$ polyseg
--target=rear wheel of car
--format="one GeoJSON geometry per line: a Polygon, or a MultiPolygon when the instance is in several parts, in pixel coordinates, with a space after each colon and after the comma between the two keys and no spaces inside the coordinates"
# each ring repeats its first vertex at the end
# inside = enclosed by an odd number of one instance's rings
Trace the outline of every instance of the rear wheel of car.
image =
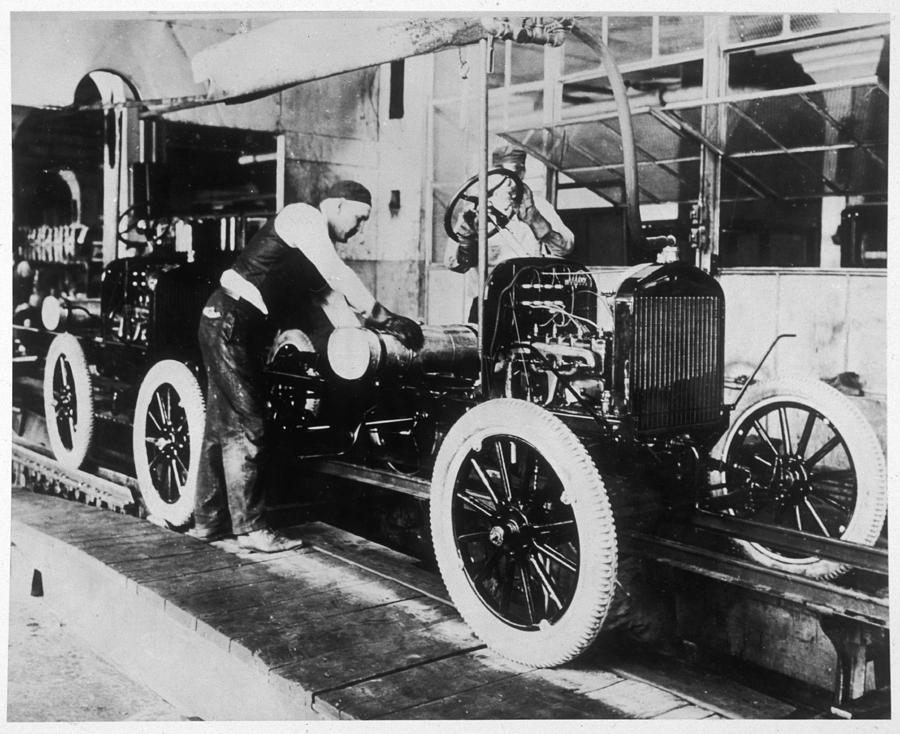
{"type": "MultiPolygon", "coordinates": [[[[779,527],[870,546],[878,540],[886,515],[886,472],[884,455],[874,430],[859,409],[846,397],[826,384],[810,380],[784,379],[753,386],[744,396],[726,434],[713,449],[712,456],[721,463],[711,483],[719,488],[716,504],[729,514],[779,527]]],[[[846,571],[847,567],[835,561],[743,540],[734,541],[744,555],[766,566],[815,578],[832,578],[846,571]]]]}
{"type": "Polygon", "coordinates": [[[476,406],[451,427],[438,453],[431,486],[431,526],[436,557],[450,597],[475,634],[496,651],[513,660],[533,667],[562,664],[585,650],[599,633],[613,597],[618,556],[616,531],[604,484],[583,443],[557,418],[539,406],[515,399],[494,399],[476,406]]]}
{"type": "Polygon", "coordinates": [[[164,360],[154,364],[143,379],[138,395],[135,412],[133,434],[133,449],[135,469],[139,487],[147,511],[156,518],[176,528],[186,525],[192,516],[197,485],[197,477],[205,423],[205,403],[197,378],[184,363],[173,360],[164,360]]]}
{"type": "Polygon", "coordinates": [[[82,465],[90,447],[93,433],[93,408],[92,383],[84,350],[76,337],[68,333],[61,333],[54,338],[46,354],[43,388],[45,416],[50,446],[57,461],[66,468],[77,469],[82,465]]]}

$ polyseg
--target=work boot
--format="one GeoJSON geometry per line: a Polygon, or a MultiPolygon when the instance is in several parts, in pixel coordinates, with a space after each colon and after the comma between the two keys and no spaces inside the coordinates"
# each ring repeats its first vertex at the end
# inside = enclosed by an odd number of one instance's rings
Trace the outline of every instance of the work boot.
{"type": "Polygon", "coordinates": [[[302,547],[304,542],[300,539],[291,539],[269,528],[264,528],[237,536],[238,545],[241,549],[266,553],[271,553],[295,549],[302,547]]]}
{"type": "Polygon", "coordinates": [[[214,529],[210,530],[203,528],[194,527],[185,532],[186,535],[205,542],[210,543],[227,539],[233,537],[231,531],[214,529]]]}

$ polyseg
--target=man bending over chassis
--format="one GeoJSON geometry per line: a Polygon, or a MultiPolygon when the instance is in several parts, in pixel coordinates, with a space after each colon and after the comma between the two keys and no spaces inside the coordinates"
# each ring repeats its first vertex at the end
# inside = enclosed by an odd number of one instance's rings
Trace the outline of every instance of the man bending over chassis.
{"type": "Polygon", "coordinates": [[[360,230],[371,212],[371,193],[359,183],[340,180],[327,191],[318,208],[302,203],[288,205],[260,229],[226,272],[204,308],[199,327],[199,342],[208,380],[206,424],[200,462],[194,512],[195,526],[189,534],[208,541],[235,534],[241,548],[262,552],[275,552],[302,546],[302,540],[291,540],[269,528],[263,519],[264,495],[258,484],[257,458],[262,444],[264,424],[262,357],[275,328],[298,301],[332,290],[342,295],[369,328],[390,332],[411,349],[420,349],[423,339],[421,328],[413,320],[392,313],[376,300],[353,271],[336,254],[334,242],[345,242],[360,230]]]}

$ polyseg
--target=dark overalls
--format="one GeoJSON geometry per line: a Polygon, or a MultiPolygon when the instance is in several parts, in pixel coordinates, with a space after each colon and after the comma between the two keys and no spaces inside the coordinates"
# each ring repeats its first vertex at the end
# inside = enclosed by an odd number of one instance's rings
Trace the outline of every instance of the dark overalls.
{"type": "Polygon", "coordinates": [[[328,287],[324,278],[300,250],[285,243],[277,234],[271,219],[245,247],[231,268],[258,289],[269,312],[268,317],[248,302],[218,288],[208,300],[200,321],[198,337],[207,377],[207,409],[195,504],[195,527],[201,532],[228,531],[243,534],[263,527],[264,491],[258,484],[258,462],[264,439],[265,403],[263,375],[264,358],[275,331],[310,293],[328,287]]]}

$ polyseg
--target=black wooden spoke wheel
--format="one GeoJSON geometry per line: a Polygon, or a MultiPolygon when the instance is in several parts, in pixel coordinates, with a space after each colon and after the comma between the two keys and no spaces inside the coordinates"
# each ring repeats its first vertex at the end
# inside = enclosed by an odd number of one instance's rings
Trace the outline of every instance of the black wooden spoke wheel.
{"type": "MultiPolygon", "coordinates": [[[[521,201],[523,192],[523,185],[520,179],[511,171],[501,168],[495,168],[487,171],[487,195],[488,199],[487,214],[487,238],[491,237],[506,224],[521,201]],[[509,201],[495,201],[494,196],[503,186],[511,186],[509,201]]],[[[477,233],[478,189],[479,176],[476,175],[467,180],[453,196],[445,212],[444,223],[445,232],[456,242],[470,241],[477,233]]]]}
{"type": "MultiPolygon", "coordinates": [[[[872,427],[849,399],[824,383],[798,380],[784,380],[750,389],[743,399],[728,431],[712,453],[723,463],[712,484],[720,486],[718,505],[735,516],[833,539],[870,545],[877,541],[886,515],[886,479],[884,455],[872,427]]],[[[847,570],[841,564],[805,554],[746,541],[735,541],[744,554],[764,565],[817,578],[831,578],[847,570]]]]}
{"type": "Polygon", "coordinates": [[[617,544],[614,523],[603,482],[581,441],[557,418],[539,406],[518,400],[498,399],[478,405],[461,418],[448,433],[437,456],[432,483],[431,520],[436,557],[451,599],[474,632],[489,646],[513,660],[535,666],[558,665],[580,654],[597,636],[612,600],[616,570],[617,544]]]}
{"type": "Polygon", "coordinates": [[[164,360],[151,367],[141,384],[136,405],[133,434],[133,449],[136,474],[142,498],[150,515],[174,527],[179,527],[188,523],[193,512],[197,483],[197,476],[205,422],[205,405],[197,379],[188,367],[176,360],[164,360]]]}
{"type": "Polygon", "coordinates": [[[45,416],[50,446],[57,461],[66,468],[77,469],[82,465],[90,446],[93,432],[93,410],[92,383],[84,350],[76,337],[66,332],[56,336],[49,347],[46,358],[43,385],[45,416]]]}

